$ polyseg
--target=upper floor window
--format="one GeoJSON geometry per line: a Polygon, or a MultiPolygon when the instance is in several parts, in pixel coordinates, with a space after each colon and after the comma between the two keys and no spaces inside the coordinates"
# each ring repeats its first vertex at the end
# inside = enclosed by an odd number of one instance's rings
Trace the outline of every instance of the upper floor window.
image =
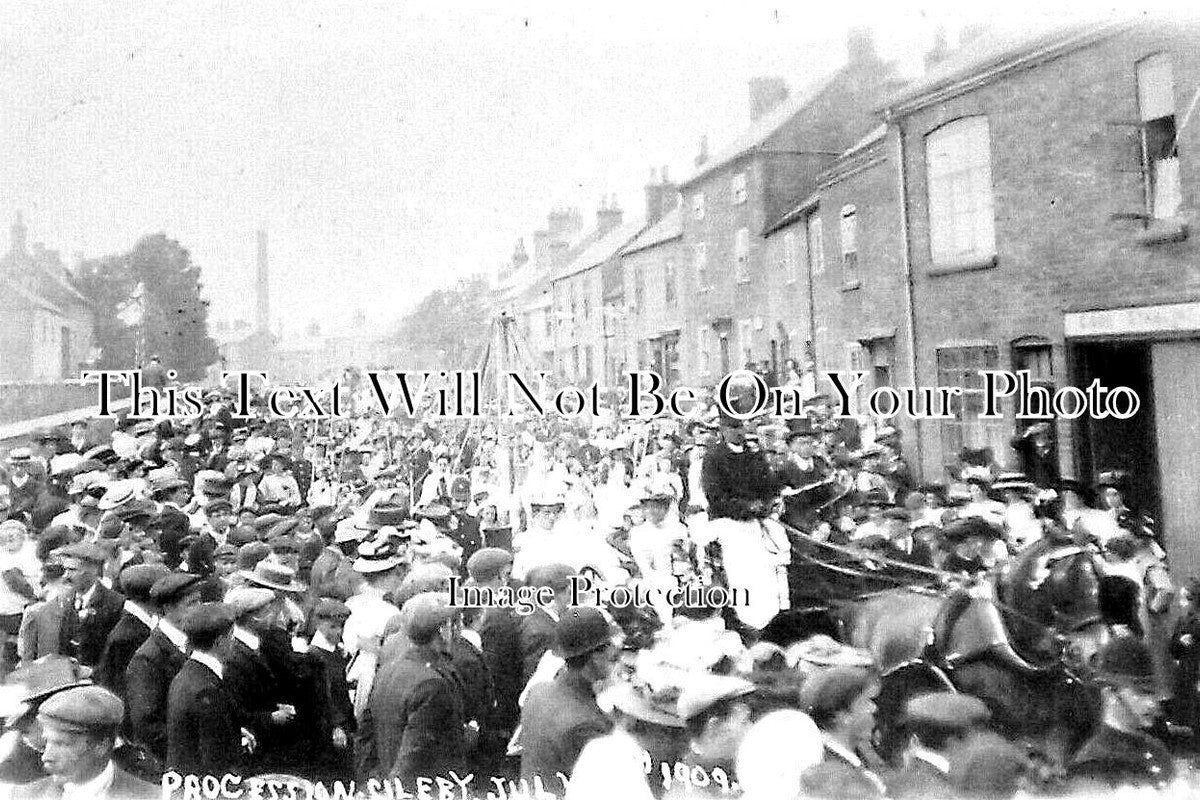
{"type": "Polygon", "coordinates": [[[708,272],[707,248],[705,242],[698,242],[693,247],[693,267],[696,277],[698,288],[702,290],[710,288],[710,284],[708,272]]]}
{"type": "Polygon", "coordinates": [[[703,220],[705,215],[705,204],[704,195],[701,191],[692,196],[692,208],[694,220],[703,220]]]}
{"type": "Polygon", "coordinates": [[[747,198],[747,182],[746,173],[740,172],[733,175],[731,181],[731,189],[732,201],[734,205],[746,203],[747,198]]]}
{"type": "Polygon", "coordinates": [[[750,278],[749,275],[749,252],[750,248],[749,239],[749,232],[747,228],[741,228],[736,232],[735,239],[735,279],[739,282],[748,282],[750,278]]]}
{"type": "Polygon", "coordinates": [[[1161,219],[1175,216],[1182,201],[1182,197],[1177,147],[1173,73],[1169,55],[1160,52],[1137,63],[1138,101],[1140,118],[1142,122],[1142,147],[1143,167],[1146,183],[1147,211],[1150,218],[1161,219]]]}
{"type": "Polygon", "coordinates": [[[926,162],[927,166],[931,255],[934,263],[945,263],[977,258],[988,258],[995,255],[993,192],[990,157],[990,133],[987,117],[977,116],[952,121],[926,136],[926,162]]]}
{"type": "Polygon", "coordinates": [[[808,267],[811,275],[818,275],[824,273],[825,261],[823,239],[823,224],[818,212],[814,211],[807,218],[806,226],[807,242],[807,253],[808,267]]]}
{"type": "Polygon", "coordinates": [[[857,212],[855,206],[847,205],[842,208],[840,216],[840,235],[842,258],[843,282],[849,284],[857,282],[858,278],[857,238],[858,234],[857,212]]]}
{"type": "Polygon", "coordinates": [[[797,261],[798,257],[796,236],[794,232],[789,230],[784,234],[783,241],[783,264],[785,271],[787,281],[791,282],[796,279],[797,261]]]}

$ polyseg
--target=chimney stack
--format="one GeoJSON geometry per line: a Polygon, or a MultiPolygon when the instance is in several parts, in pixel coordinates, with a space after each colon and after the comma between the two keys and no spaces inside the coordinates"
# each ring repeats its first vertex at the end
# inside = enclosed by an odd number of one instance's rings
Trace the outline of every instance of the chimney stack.
{"type": "Polygon", "coordinates": [[[695,167],[700,167],[708,161],[709,157],[709,147],[707,134],[701,134],[699,151],[694,161],[695,167]]]}
{"type": "Polygon", "coordinates": [[[662,166],[660,182],[659,173],[651,167],[649,183],[645,186],[646,216],[646,224],[651,225],[659,220],[675,206],[677,195],[677,187],[669,181],[669,174],[668,167],[662,166]]]}
{"type": "Polygon", "coordinates": [[[931,70],[938,64],[944,60],[950,53],[950,48],[948,44],[945,29],[939,25],[934,34],[934,43],[924,57],[924,67],[927,72],[931,70]]]}
{"type": "Polygon", "coordinates": [[[269,283],[268,260],[268,246],[267,231],[260,229],[257,233],[257,263],[256,286],[256,326],[258,332],[269,332],[269,283]]]}
{"type": "Polygon", "coordinates": [[[23,218],[23,211],[17,210],[15,220],[11,228],[11,251],[15,254],[25,254],[27,245],[27,230],[23,218]]]}
{"type": "Polygon", "coordinates": [[[518,238],[511,261],[512,270],[518,269],[528,262],[529,258],[526,250],[523,238],[518,238]]]}
{"type": "Polygon", "coordinates": [[[597,211],[596,224],[599,233],[603,234],[621,224],[623,212],[618,203],[616,195],[609,197],[602,196],[599,207],[597,211]]]}
{"type": "Polygon", "coordinates": [[[848,63],[852,65],[860,65],[878,61],[873,32],[868,26],[854,26],[849,29],[847,36],[847,49],[848,63]]]}
{"type": "Polygon", "coordinates": [[[786,81],[782,77],[774,76],[761,76],[750,79],[749,85],[750,112],[752,121],[756,121],[774,109],[788,97],[789,91],[786,81]]]}

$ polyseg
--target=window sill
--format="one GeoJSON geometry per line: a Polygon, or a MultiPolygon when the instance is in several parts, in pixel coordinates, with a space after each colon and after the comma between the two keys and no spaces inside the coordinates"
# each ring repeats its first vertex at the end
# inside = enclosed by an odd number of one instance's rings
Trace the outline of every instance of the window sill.
{"type": "Polygon", "coordinates": [[[933,263],[927,273],[933,276],[992,269],[998,266],[998,257],[994,254],[985,256],[967,256],[951,260],[933,263]]]}
{"type": "Polygon", "coordinates": [[[844,283],[841,287],[841,292],[846,292],[856,290],[861,287],[861,281],[855,280],[844,283]]]}
{"type": "Polygon", "coordinates": [[[1151,220],[1148,227],[1137,234],[1136,241],[1143,246],[1153,246],[1180,242],[1187,239],[1189,231],[1188,224],[1181,219],[1176,217],[1175,218],[1151,220]]]}

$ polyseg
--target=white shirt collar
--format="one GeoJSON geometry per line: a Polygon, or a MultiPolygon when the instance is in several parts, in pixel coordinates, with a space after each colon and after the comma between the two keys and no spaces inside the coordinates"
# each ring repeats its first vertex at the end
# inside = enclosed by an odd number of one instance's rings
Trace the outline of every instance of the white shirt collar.
{"type": "Polygon", "coordinates": [[[159,618],[158,623],[158,627],[169,640],[182,652],[186,652],[186,635],[175,625],[165,618],[159,618]]]}
{"type": "Polygon", "coordinates": [[[96,586],[101,582],[97,580],[80,596],[79,601],[81,607],[87,606],[96,593],[96,586]]]}
{"type": "Polygon", "coordinates": [[[158,621],[157,617],[151,614],[139,605],[131,600],[125,600],[123,607],[124,611],[142,622],[148,627],[153,629],[158,621]]]}
{"type": "Polygon", "coordinates": [[[949,774],[950,766],[948,759],[936,752],[932,750],[914,742],[910,745],[909,752],[910,756],[925,762],[944,774],[949,774]]]}
{"type": "Polygon", "coordinates": [[[237,640],[256,652],[260,651],[261,641],[259,636],[240,626],[235,625],[233,629],[233,637],[237,640]]]}
{"type": "Polygon", "coordinates": [[[337,647],[328,641],[328,640],[319,629],[313,635],[309,643],[310,647],[315,648],[329,652],[337,652],[337,647]]]}
{"type": "Polygon", "coordinates": [[[62,796],[63,800],[90,800],[106,796],[115,778],[115,767],[110,759],[104,769],[95,777],[80,784],[68,783],[64,784],[62,796]]]}
{"type": "Polygon", "coordinates": [[[212,671],[219,679],[223,679],[223,667],[219,660],[210,654],[194,650],[189,658],[203,665],[212,671]]]}

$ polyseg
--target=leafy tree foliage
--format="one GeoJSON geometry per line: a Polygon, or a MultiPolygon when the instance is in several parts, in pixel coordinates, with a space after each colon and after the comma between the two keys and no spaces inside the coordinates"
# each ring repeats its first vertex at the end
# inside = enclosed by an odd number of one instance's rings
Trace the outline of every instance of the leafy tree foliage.
{"type": "Polygon", "coordinates": [[[206,366],[219,360],[217,346],[209,336],[207,327],[208,303],[201,298],[201,269],[192,262],[189,251],[162,233],[143,237],[128,253],[85,261],[77,272],[77,282],[96,306],[95,340],[101,351],[100,366],[118,369],[139,366],[153,354],[159,355],[164,368],[177,370],[182,381],[202,377],[206,366]]]}
{"type": "Polygon", "coordinates": [[[418,306],[401,320],[393,337],[398,351],[404,355],[405,366],[411,369],[464,370],[477,368],[493,318],[489,303],[490,285],[485,276],[477,275],[461,280],[452,287],[435,290],[422,299],[418,306]]]}

